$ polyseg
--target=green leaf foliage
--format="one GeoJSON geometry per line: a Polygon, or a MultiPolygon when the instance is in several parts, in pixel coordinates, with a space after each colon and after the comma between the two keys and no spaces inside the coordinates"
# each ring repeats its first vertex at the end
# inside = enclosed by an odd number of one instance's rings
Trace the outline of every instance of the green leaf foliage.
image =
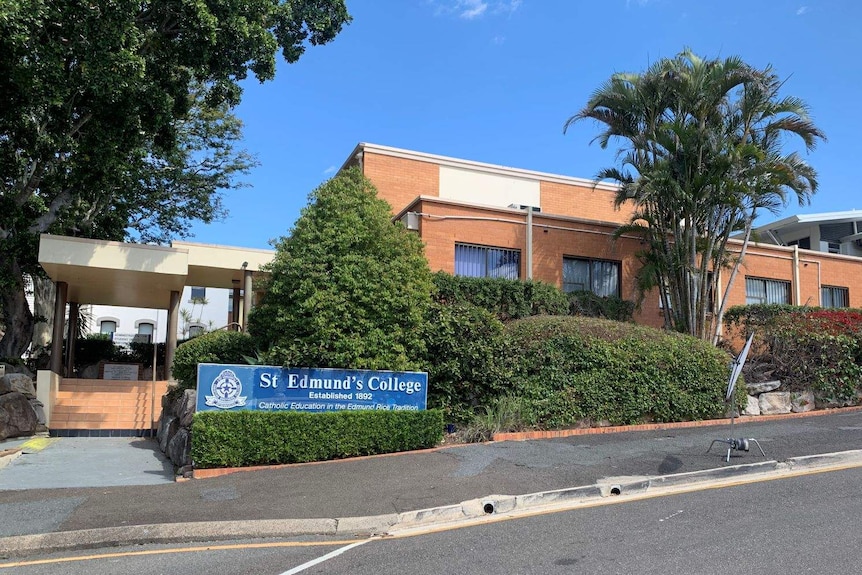
{"type": "Polygon", "coordinates": [[[265,296],[250,315],[249,328],[266,362],[278,365],[362,369],[411,370],[421,366],[425,348],[421,330],[430,301],[431,285],[430,273],[419,238],[391,220],[390,208],[358,169],[352,167],[315,189],[290,235],[277,242],[275,260],[268,266],[269,278],[265,282],[265,296]]]}
{"type": "Polygon", "coordinates": [[[240,102],[242,81],[253,75],[262,82],[274,78],[278,48],[289,63],[297,60],[307,47],[332,40],[350,20],[343,0],[155,0],[141,1],[12,0],[0,3],[0,271],[0,318],[6,331],[0,341],[0,356],[20,356],[32,337],[33,318],[24,295],[23,274],[40,273],[37,260],[39,233],[49,233],[118,240],[162,241],[188,233],[190,221],[210,221],[223,215],[218,189],[239,187],[234,178],[255,164],[249,156],[232,148],[240,138],[240,123],[229,112],[240,102]]]}
{"type": "Polygon", "coordinates": [[[440,304],[451,305],[469,304],[483,308],[504,321],[537,315],[575,315],[591,317],[602,317],[619,321],[631,321],[635,306],[634,302],[615,297],[601,297],[586,291],[566,293],[553,285],[539,281],[524,281],[499,278],[479,278],[451,275],[444,272],[436,272],[433,277],[435,289],[434,300],[440,304]]]}
{"type": "Polygon", "coordinates": [[[172,366],[172,375],[178,382],[178,389],[197,389],[197,367],[199,363],[245,364],[244,357],[253,354],[255,349],[251,337],[246,333],[220,330],[203,334],[187,341],[177,348],[172,366]]]}
{"type": "Polygon", "coordinates": [[[648,290],[658,289],[667,328],[714,341],[721,328],[721,319],[728,301],[726,289],[721,302],[712,302],[712,294],[719,293],[719,269],[731,268],[731,284],[739,268],[757,213],[766,210],[778,214],[791,198],[805,204],[818,187],[816,171],[795,151],[786,149],[791,138],[810,152],[825,135],[812,121],[807,105],[797,98],[780,95],[785,84],[769,65],[759,70],[736,57],[705,59],[686,49],[673,58],[658,59],[641,73],[615,73],[598,88],[583,108],[566,122],[566,128],[589,118],[601,127],[595,139],[602,148],[618,142],[616,165],[600,171],[596,178],[614,180],[620,184],[615,204],[633,204],[632,218],[616,232],[640,236],[645,247],[638,255],[641,262],[636,284],[644,296],[648,290]],[[730,237],[741,230],[744,244],[740,255],[728,249],[730,237]]]}
{"type": "Polygon", "coordinates": [[[753,360],[765,365],[771,379],[782,381],[781,389],[789,391],[813,391],[818,401],[856,403],[862,388],[862,310],[845,308],[826,309],[786,305],[747,305],[728,309],[728,334],[740,340],[752,333],[756,334],[751,356],[753,360]]]}
{"type": "Polygon", "coordinates": [[[443,416],[439,410],[420,411],[344,411],[322,413],[235,411],[195,413],[192,429],[192,459],[196,468],[232,467],[319,461],[435,447],[443,437],[443,416]]]}
{"type": "Polygon", "coordinates": [[[612,424],[697,420],[721,416],[726,409],[725,398],[730,358],[727,354],[696,338],[636,325],[591,318],[563,317],[532,317],[507,324],[509,357],[514,373],[507,393],[524,399],[521,416],[534,428],[559,428],[585,423],[608,422],[612,424]]]}
{"type": "Polygon", "coordinates": [[[492,314],[483,308],[467,304],[445,305],[435,303],[430,307],[423,333],[426,349],[425,369],[429,375],[428,406],[443,409],[447,422],[465,422],[471,419],[477,407],[488,405],[500,392],[504,384],[511,377],[511,370],[505,358],[507,351],[503,324],[492,314]]]}

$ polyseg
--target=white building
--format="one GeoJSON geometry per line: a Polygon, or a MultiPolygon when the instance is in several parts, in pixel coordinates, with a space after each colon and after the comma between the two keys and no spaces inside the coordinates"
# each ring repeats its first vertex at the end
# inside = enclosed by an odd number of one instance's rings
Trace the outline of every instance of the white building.
{"type": "MultiPolygon", "coordinates": [[[[167,311],[163,309],[152,309],[110,306],[104,305],[91,305],[81,309],[87,320],[87,333],[111,334],[115,343],[124,345],[136,338],[162,343],[166,340],[167,326],[167,311]]],[[[180,300],[180,316],[177,323],[177,338],[182,340],[206,332],[224,328],[232,322],[233,290],[208,287],[194,287],[186,286],[183,291],[180,300]]]]}
{"type": "Polygon", "coordinates": [[[862,211],[858,210],[812,214],[795,215],[757,227],[752,230],[752,238],[759,242],[785,246],[798,245],[800,249],[808,249],[820,252],[862,257],[862,211]]]}

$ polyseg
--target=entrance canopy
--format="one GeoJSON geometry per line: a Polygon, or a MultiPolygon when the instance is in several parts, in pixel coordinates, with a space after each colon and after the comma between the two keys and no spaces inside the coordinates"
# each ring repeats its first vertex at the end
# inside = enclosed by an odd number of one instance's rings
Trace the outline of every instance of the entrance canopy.
{"type": "MultiPolygon", "coordinates": [[[[183,242],[174,242],[171,247],[145,245],[43,234],[40,238],[39,263],[58,287],[52,356],[61,354],[62,326],[66,304],[92,304],[169,310],[168,354],[170,358],[176,345],[176,317],[179,312],[179,298],[185,286],[234,289],[234,300],[237,311],[239,290],[244,289],[243,327],[252,303],[252,276],[274,257],[275,251],[183,242]]],[[[59,373],[59,364],[54,363],[55,372],[59,373]]]]}
{"type": "Polygon", "coordinates": [[[145,245],[42,234],[40,240],[39,263],[54,282],[64,282],[68,285],[67,300],[81,304],[99,304],[130,307],[169,309],[171,292],[181,292],[185,286],[224,288],[234,288],[243,283],[245,272],[256,272],[273,258],[274,251],[183,242],[174,242],[171,247],[145,245]]]}

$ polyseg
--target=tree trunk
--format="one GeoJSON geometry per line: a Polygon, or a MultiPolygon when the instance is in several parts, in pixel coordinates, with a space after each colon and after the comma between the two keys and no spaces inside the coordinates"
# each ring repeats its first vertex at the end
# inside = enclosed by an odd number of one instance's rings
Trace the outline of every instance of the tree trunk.
{"type": "Polygon", "coordinates": [[[50,347],[53,334],[53,324],[56,290],[54,282],[48,278],[33,277],[34,307],[33,311],[35,323],[32,340],[32,356],[38,365],[47,367],[47,360],[50,353],[50,347]]]}
{"type": "Polygon", "coordinates": [[[24,277],[20,267],[14,258],[4,258],[0,259],[0,278],[4,279],[9,287],[0,291],[0,315],[3,319],[5,332],[0,340],[0,358],[16,359],[21,357],[29,346],[33,335],[34,319],[26,298],[24,277]]]}

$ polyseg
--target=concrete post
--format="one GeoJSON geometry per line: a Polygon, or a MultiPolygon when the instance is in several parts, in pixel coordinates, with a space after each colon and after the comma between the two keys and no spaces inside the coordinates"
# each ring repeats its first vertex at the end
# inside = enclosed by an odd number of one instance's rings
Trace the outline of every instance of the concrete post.
{"type": "Polygon", "coordinates": [[[243,331],[247,331],[249,314],[252,308],[253,282],[253,272],[249,270],[244,270],[243,316],[242,321],[242,325],[243,331]]]}
{"type": "Polygon", "coordinates": [[[66,368],[65,373],[66,377],[71,377],[74,372],[74,368],[75,350],[77,339],[79,312],[79,304],[76,302],[69,302],[69,318],[66,339],[66,359],[65,364],[66,368]]]}
{"type": "Polygon", "coordinates": [[[233,324],[230,328],[235,331],[241,331],[240,304],[241,290],[239,287],[239,280],[234,280],[236,287],[233,288],[232,309],[232,320],[233,324]]]}
{"type": "Polygon", "coordinates": [[[165,371],[166,379],[172,380],[172,365],[177,345],[177,334],[180,306],[181,292],[175,291],[171,291],[170,300],[170,306],[168,310],[168,314],[165,356],[165,371]]]}
{"type": "Polygon", "coordinates": [[[65,323],[65,312],[68,289],[68,284],[65,282],[56,282],[53,330],[52,337],[51,371],[59,375],[64,375],[63,370],[63,335],[65,323]]]}

